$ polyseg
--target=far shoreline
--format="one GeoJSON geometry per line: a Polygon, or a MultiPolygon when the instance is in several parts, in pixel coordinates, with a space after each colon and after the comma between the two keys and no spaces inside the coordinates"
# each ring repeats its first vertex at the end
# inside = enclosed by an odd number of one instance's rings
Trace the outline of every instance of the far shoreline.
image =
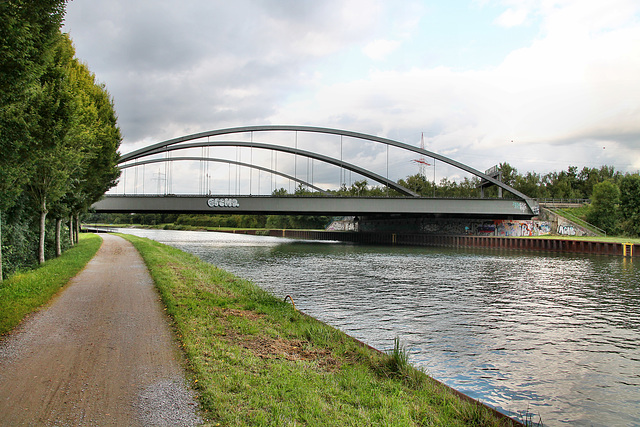
{"type": "Polygon", "coordinates": [[[221,232],[226,233],[325,241],[329,240],[360,244],[369,244],[413,246],[482,248],[488,249],[560,253],[572,253],[630,257],[640,257],[640,239],[612,236],[603,237],[550,235],[536,236],[486,236],[464,235],[433,235],[413,233],[335,231],[300,229],[233,228],[226,227],[178,226],[171,224],[145,225],[133,224],[84,224],[83,229],[87,231],[110,231],[116,228],[151,229],[164,230],[221,232]]]}

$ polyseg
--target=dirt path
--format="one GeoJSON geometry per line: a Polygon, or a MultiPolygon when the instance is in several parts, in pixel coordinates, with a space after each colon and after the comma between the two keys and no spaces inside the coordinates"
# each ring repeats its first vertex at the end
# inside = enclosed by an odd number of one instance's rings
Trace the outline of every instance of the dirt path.
{"type": "Polygon", "coordinates": [[[140,256],[130,243],[117,236],[103,235],[104,241],[99,251],[89,263],[52,302],[48,308],[37,313],[26,321],[12,334],[0,342],[0,426],[37,425],[129,426],[196,425],[201,422],[192,393],[185,384],[184,372],[180,365],[180,354],[152,281],[140,256]]]}

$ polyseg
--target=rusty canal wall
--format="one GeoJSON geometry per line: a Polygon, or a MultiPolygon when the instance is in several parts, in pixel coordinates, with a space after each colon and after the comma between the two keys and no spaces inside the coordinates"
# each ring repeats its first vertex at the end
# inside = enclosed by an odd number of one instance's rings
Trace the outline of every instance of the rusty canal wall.
{"type": "Polygon", "coordinates": [[[474,236],[434,235],[382,232],[375,233],[299,230],[235,230],[229,232],[239,234],[257,234],[298,239],[321,240],[331,240],[367,244],[401,245],[447,247],[483,248],[492,249],[569,253],[582,253],[586,254],[640,257],[640,244],[631,244],[582,240],[560,239],[539,237],[532,238],[482,236],[474,236]]]}

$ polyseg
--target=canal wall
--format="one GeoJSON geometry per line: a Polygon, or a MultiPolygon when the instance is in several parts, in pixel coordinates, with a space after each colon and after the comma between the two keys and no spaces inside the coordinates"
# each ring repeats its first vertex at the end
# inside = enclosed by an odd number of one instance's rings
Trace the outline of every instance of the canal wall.
{"type": "Polygon", "coordinates": [[[356,217],[352,216],[333,221],[325,230],[330,231],[351,231],[375,233],[383,233],[445,235],[457,236],[463,235],[507,237],[526,237],[555,235],[574,236],[596,236],[597,234],[583,226],[561,216],[549,209],[541,208],[540,216],[530,220],[517,220],[509,219],[505,220],[466,218],[405,217],[369,216],[356,217]]]}
{"type": "Polygon", "coordinates": [[[418,233],[433,235],[450,235],[454,236],[463,235],[506,237],[522,237],[545,236],[554,234],[569,236],[596,236],[596,234],[584,227],[543,208],[540,217],[530,220],[489,220],[462,218],[381,218],[362,217],[351,229],[345,227],[334,229],[338,231],[383,232],[410,234],[418,233]]]}
{"type": "Polygon", "coordinates": [[[540,237],[534,238],[503,237],[499,236],[449,235],[435,235],[380,232],[373,233],[301,230],[235,230],[230,232],[240,234],[265,235],[297,239],[320,240],[330,240],[366,244],[399,245],[467,248],[480,248],[504,250],[515,250],[562,253],[575,253],[635,257],[640,257],[640,244],[630,244],[610,242],[549,238],[540,237]]]}
{"type": "Polygon", "coordinates": [[[373,233],[422,234],[437,236],[444,235],[458,236],[463,235],[511,237],[537,236],[550,235],[555,229],[550,221],[542,220],[505,220],[458,218],[434,218],[416,217],[412,218],[402,217],[395,218],[381,217],[360,217],[355,231],[373,233]]]}

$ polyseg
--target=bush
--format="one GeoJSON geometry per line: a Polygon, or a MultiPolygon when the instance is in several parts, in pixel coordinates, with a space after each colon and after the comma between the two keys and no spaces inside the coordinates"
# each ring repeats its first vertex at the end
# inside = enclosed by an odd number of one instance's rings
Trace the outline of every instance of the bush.
{"type": "Polygon", "coordinates": [[[611,181],[604,181],[593,186],[592,202],[587,213],[587,221],[592,224],[604,230],[609,234],[615,234],[619,231],[618,224],[619,215],[617,207],[620,197],[620,189],[611,181]]]}

